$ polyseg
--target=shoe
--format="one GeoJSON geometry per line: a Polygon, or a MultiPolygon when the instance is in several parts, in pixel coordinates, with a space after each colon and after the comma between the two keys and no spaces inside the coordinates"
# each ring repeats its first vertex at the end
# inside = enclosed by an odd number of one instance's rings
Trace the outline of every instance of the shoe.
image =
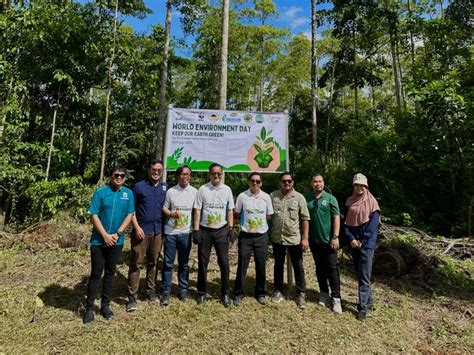
{"type": "Polygon", "coordinates": [[[242,301],[243,297],[242,295],[237,295],[234,300],[234,305],[238,307],[239,306],[241,306],[242,301]]]}
{"type": "Polygon", "coordinates": [[[196,301],[198,305],[202,304],[206,302],[206,295],[204,294],[199,294],[197,297],[196,301]]]}
{"type": "Polygon", "coordinates": [[[342,314],[341,298],[333,298],[333,312],[334,312],[338,314],[342,314]]]}
{"type": "Polygon", "coordinates": [[[301,293],[297,295],[295,302],[299,309],[305,309],[306,305],[305,298],[305,293],[301,293]]]}
{"type": "Polygon", "coordinates": [[[93,322],[95,320],[94,313],[93,309],[87,309],[83,317],[83,323],[86,324],[93,322]]]}
{"type": "Polygon", "coordinates": [[[369,311],[374,310],[374,305],[373,304],[368,304],[366,307],[368,312],[369,311]]]}
{"type": "Polygon", "coordinates": [[[147,300],[152,303],[157,302],[158,300],[158,298],[156,294],[155,290],[148,290],[147,293],[147,300]]]}
{"type": "Polygon", "coordinates": [[[110,308],[108,304],[106,305],[101,306],[100,313],[106,320],[111,320],[114,316],[114,314],[110,308]]]}
{"type": "Polygon", "coordinates": [[[126,305],[126,311],[128,312],[132,312],[136,310],[137,308],[137,300],[135,296],[129,296],[128,299],[128,301],[126,305]]]}
{"type": "Polygon", "coordinates": [[[222,296],[222,299],[221,300],[223,305],[227,308],[231,306],[231,300],[229,296],[229,295],[225,294],[227,295],[222,296]]]}
{"type": "Polygon", "coordinates": [[[257,300],[261,305],[265,305],[266,303],[266,297],[263,295],[259,296],[258,296],[257,300]]]}
{"type": "Polygon", "coordinates": [[[185,303],[188,299],[188,293],[185,291],[178,293],[178,298],[181,302],[185,303]]]}
{"type": "Polygon", "coordinates": [[[326,307],[329,301],[329,294],[324,292],[321,292],[319,298],[318,304],[324,307],[326,307]]]}
{"type": "Polygon", "coordinates": [[[366,312],[360,311],[359,311],[357,316],[357,320],[361,321],[365,321],[366,317],[366,312]]]}
{"type": "Polygon", "coordinates": [[[169,294],[165,293],[164,292],[161,296],[160,301],[161,306],[164,306],[165,307],[169,305],[169,298],[170,298],[169,294]]]}
{"type": "Polygon", "coordinates": [[[284,298],[281,292],[280,291],[276,291],[273,295],[271,301],[274,303],[279,303],[284,300],[284,298]]]}

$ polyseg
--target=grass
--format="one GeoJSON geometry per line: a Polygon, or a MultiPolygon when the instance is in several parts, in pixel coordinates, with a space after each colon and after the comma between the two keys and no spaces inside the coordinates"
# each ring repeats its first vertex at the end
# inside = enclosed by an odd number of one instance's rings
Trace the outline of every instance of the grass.
{"type": "MultiPolygon", "coordinates": [[[[260,305],[251,297],[245,298],[241,307],[224,308],[218,301],[219,277],[217,263],[213,259],[209,269],[210,301],[199,307],[193,300],[183,304],[175,296],[175,288],[169,306],[165,308],[140,300],[138,310],[133,313],[125,313],[128,243],[119,265],[114,287],[115,298],[111,305],[116,315],[113,321],[105,321],[96,313],[96,322],[83,326],[81,319],[89,266],[89,254],[87,250],[71,250],[55,248],[34,248],[24,243],[16,243],[0,250],[0,353],[75,352],[121,352],[158,352],[162,353],[177,352],[246,352],[347,352],[352,353],[369,352],[470,352],[474,347],[474,332],[472,320],[472,299],[435,297],[402,280],[375,279],[374,290],[376,300],[375,309],[362,324],[356,320],[357,285],[349,268],[342,268],[341,275],[344,313],[339,316],[317,305],[318,294],[314,274],[314,264],[309,253],[304,256],[308,291],[307,309],[299,311],[291,297],[279,304],[260,305]]],[[[191,295],[195,296],[197,262],[191,261],[191,295]]],[[[253,263],[249,269],[247,289],[250,295],[254,284],[253,263]]],[[[268,278],[271,282],[273,259],[268,261],[268,278]]],[[[235,278],[236,264],[232,259],[231,280],[235,278]]],[[[196,259],[194,247],[191,258],[196,259]]]]}

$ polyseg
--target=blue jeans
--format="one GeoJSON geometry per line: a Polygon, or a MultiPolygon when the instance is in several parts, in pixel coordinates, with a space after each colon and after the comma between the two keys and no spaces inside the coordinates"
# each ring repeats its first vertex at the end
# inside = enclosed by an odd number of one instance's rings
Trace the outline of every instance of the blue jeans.
{"type": "Polygon", "coordinates": [[[358,310],[363,312],[367,312],[369,306],[373,305],[373,297],[370,282],[371,281],[372,263],[374,254],[374,250],[361,247],[361,249],[351,249],[352,256],[356,273],[358,280],[358,289],[359,299],[358,310]]]}
{"type": "Polygon", "coordinates": [[[188,262],[192,243],[191,242],[191,236],[190,232],[185,234],[171,235],[165,233],[164,244],[164,262],[162,274],[162,293],[169,295],[171,291],[173,267],[176,251],[178,254],[178,292],[181,293],[187,292],[188,288],[189,271],[188,262]]]}

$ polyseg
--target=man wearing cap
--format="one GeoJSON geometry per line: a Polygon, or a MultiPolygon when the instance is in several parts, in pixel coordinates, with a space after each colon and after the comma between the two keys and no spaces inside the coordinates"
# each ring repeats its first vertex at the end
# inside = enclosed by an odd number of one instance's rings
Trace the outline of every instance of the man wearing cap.
{"type": "Polygon", "coordinates": [[[220,164],[214,163],[209,166],[209,173],[210,181],[199,188],[194,205],[194,221],[193,242],[198,244],[198,258],[197,303],[201,304],[206,301],[207,283],[207,272],[212,246],[214,246],[216,252],[221,275],[221,301],[225,307],[229,307],[231,304],[229,293],[229,236],[233,229],[233,213],[234,205],[232,192],[230,188],[222,182],[223,170],[220,164]]]}
{"type": "Polygon", "coordinates": [[[325,184],[323,176],[317,173],[312,176],[311,184],[312,190],[305,195],[308,208],[311,218],[309,228],[309,241],[310,247],[316,267],[316,275],[320,291],[319,304],[323,306],[327,306],[329,299],[329,294],[328,281],[331,288],[333,303],[333,311],[338,314],[342,313],[340,293],[340,282],[337,255],[337,251],[339,245],[340,214],[337,200],[334,196],[325,190],[325,184]]]}
{"type": "Polygon", "coordinates": [[[280,175],[280,189],[270,194],[274,210],[274,214],[272,219],[271,238],[273,248],[274,260],[274,293],[271,301],[279,304],[284,298],[282,294],[285,256],[288,251],[294,271],[297,292],[296,303],[299,309],[305,309],[305,299],[306,287],[303,263],[303,252],[309,250],[308,234],[310,217],[304,196],[293,189],[294,182],[293,175],[289,172],[285,172],[280,175]]]}
{"type": "Polygon", "coordinates": [[[163,170],[163,163],[159,160],[153,160],[149,163],[147,171],[149,177],[141,181],[136,184],[133,189],[135,198],[136,212],[132,220],[133,226],[133,231],[131,239],[131,253],[128,277],[128,289],[129,293],[128,302],[126,306],[127,311],[134,311],[137,307],[137,297],[139,286],[141,264],[146,256],[147,261],[146,268],[146,295],[149,302],[156,302],[158,299],[156,293],[157,267],[162,245],[162,213],[167,187],[166,183],[161,181],[163,170]]]}
{"type": "Polygon", "coordinates": [[[248,180],[250,185],[249,189],[239,195],[236,202],[235,213],[235,217],[240,220],[241,230],[238,241],[238,265],[234,289],[235,299],[234,304],[239,307],[245,294],[245,277],[252,253],[254,257],[256,272],[256,277],[255,296],[260,304],[266,304],[266,262],[268,247],[268,226],[267,222],[273,214],[273,209],[270,197],[268,194],[261,190],[262,182],[262,178],[261,174],[257,172],[253,172],[249,176],[248,180]]]}
{"type": "Polygon", "coordinates": [[[163,215],[168,218],[165,227],[164,250],[164,262],[162,274],[162,292],[160,302],[162,306],[168,306],[171,290],[173,266],[176,253],[178,254],[178,298],[184,303],[188,297],[188,287],[189,271],[188,262],[192,244],[191,239],[192,211],[197,191],[190,183],[191,175],[191,169],[185,165],[176,169],[176,176],[178,180],[178,184],[168,189],[165,200],[163,210],[163,215]]]}

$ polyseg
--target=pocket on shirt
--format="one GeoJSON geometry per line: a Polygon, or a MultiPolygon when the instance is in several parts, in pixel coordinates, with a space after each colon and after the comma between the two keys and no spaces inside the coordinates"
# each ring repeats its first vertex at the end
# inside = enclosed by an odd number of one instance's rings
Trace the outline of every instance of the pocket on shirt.
{"type": "Polygon", "coordinates": [[[299,216],[298,209],[296,208],[289,208],[289,213],[290,219],[295,220],[297,220],[299,216]]]}

